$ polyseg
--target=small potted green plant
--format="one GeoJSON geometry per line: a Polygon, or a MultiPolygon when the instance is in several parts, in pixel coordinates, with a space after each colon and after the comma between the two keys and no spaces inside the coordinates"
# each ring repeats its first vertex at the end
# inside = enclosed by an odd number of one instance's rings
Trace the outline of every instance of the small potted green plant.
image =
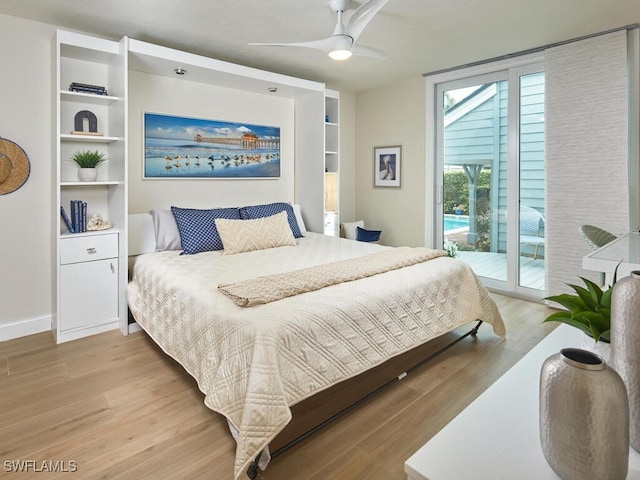
{"type": "Polygon", "coordinates": [[[606,290],[586,278],[580,277],[585,285],[584,287],[578,285],[568,284],[576,293],[575,295],[569,294],[563,294],[546,297],[545,299],[559,304],[567,309],[553,314],[546,318],[543,322],[557,321],[577,328],[594,339],[596,343],[600,341],[606,343],[610,342],[610,325],[612,292],[617,278],[617,267],[615,268],[612,285],[606,290]]]}
{"type": "Polygon", "coordinates": [[[102,153],[96,150],[95,151],[85,150],[78,150],[73,153],[71,160],[79,166],[78,175],[81,181],[95,181],[97,177],[97,167],[107,160],[106,156],[102,153]]]}

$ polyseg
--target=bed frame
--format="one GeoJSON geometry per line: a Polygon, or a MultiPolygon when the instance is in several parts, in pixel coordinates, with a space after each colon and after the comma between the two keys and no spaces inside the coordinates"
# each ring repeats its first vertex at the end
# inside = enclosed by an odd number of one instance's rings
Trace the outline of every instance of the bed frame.
{"type": "MultiPolygon", "coordinates": [[[[291,407],[292,419],[289,423],[274,439],[269,446],[271,459],[277,457],[315,433],[359,406],[399,381],[467,337],[476,335],[480,326],[483,322],[479,320],[470,330],[459,334],[460,328],[436,338],[388,360],[380,365],[318,393],[291,407]]],[[[129,237],[129,257],[155,251],[155,236],[152,217],[148,212],[141,214],[130,214],[128,227],[129,237]]],[[[247,469],[247,478],[256,479],[260,454],[247,469]]]]}

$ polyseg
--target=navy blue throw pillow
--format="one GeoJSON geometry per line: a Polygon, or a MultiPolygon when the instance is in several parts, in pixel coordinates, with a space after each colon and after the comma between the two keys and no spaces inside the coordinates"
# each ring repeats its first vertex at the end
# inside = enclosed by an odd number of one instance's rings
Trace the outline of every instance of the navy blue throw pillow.
{"type": "Polygon", "coordinates": [[[255,219],[267,217],[274,215],[283,211],[287,211],[288,223],[295,238],[299,238],[303,237],[295,216],[295,212],[290,204],[282,202],[277,202],[275,203],[240,207],[240,219],[255,219]]]}
{"type": "Polygon", "coordinates": [[[215,222],[215,218],[236,219],[240,219],[239,209],[235,208],[229,208],[211,209],[207,210],[182,208],[172,206],[171,210],[175,218],[180,236],[183,252],[180,254],[194,254],[206,251],[223,250],[223,244],[216,227],[215,222]]]}
{"type": "Polygon", "coordinates": [[[358,241],[369,242],[374,242],[379,240],[381,234],[381,230],[367,230],[357,226],[356,238],[358,241]]]}

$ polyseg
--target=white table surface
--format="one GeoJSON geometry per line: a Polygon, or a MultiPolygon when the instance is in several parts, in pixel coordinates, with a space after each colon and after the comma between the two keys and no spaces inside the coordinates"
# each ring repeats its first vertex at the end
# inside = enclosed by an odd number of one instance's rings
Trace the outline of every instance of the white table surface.
{"type": "MultiPolygon", "coordinates": [[[[405,462],[405,470],[409,480],[461,480],[465,479],[482,480],[542,480],[559,478],[549,466],[544,457],[540,443],[539,426],[539,377],[542,364],[546,358],[566,347],[581,347],[581,332],[569,326],[561,324],[427,443],[405,462]]],[[[630,448],[630,463],[628,479],[640,480],[640,454],[630,448]]]]}
{"type": "Polygon", "coordinates": [[[583,257],[583,269],[607,273],[607,282],[611,283],[612,276],[616,267],[620,263],[618,270],[618,277],[624,277],[629,275],[631,271],[640,270],[640,233],[636,232],[631,232],[620,237],[583,257]]]}

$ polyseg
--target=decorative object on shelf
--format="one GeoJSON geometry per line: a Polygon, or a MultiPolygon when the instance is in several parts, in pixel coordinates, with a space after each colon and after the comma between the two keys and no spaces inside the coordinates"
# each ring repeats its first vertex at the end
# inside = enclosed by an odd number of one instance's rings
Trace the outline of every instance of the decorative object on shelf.
{"type": "Polygon", "coordinates": [[[96,213],[97,214],[93,214],[87,223],[86,230],[89,231],[96,231],[105,230],[111,228],[111,224],[108,220],[104,220],[100,214],[96,213]]]}
{"type": "Polygon", "coordinates": [[[570,325],[579,329],[592,338],[597,342],[601,341],[606,343],[610,342],[611,309],[612,293],[617,280],[617,266],[614,272],[612,285],[606,290],[590,280],[580,277],[586,287],[568,284],[577,294],[563,294],[545,297],[545,299],[559,304],[567,309],[553,314],[546,318],[544,322],[556,321],[570,325]]]}
{"type": "Polygon", "coordinates": [[[228,178],[257,178],[264,179],[280,177],[280,127],[264,126],[151,113],[144,112],[144,150],[143,179],[228,178]],[[171,131],[171,136],[163,136],[163,132],[171,131]]]}
{"type": "Polygon", "coordinates": [[[90,111],[86,110],[82,110],[77,113],[74,118],[74,129],[70,134],[79,135],[84,135],[103,136],[104,134],[97,131],[97,118],[95,114],[90,111]],[[86,120],[88,124],[88,131],[84,131],[84,121],[86,120]]]}
{"type": "Polygon", "coordinates": [[[448,256],[453,258],[457,257],[458,253],[459,246],[457,242],[453,241],[445,240],[444,242],[443,249],[447,252],[448,256]]]}
{"type": "Polygon", "coordinates": [[[389,146],[387,147],[374,147],[374,187],[401,187],[401,146],[389,146]]]}
{"type": "Polygon", "coordinates": [[[585,350],[574,348],[566,348],[544,360],[540,376],[540,407],[539,416],[541,445],[545,458],[553,470],[564,480],[582,480],[586,478],[596,478],[600,480],[623,480],[627,476],[629,451],[629,415],[627,395],[623,380],[613,368],[609,367],[599,355],[585,350]]]}
{"type": "Polygon", "coordinates": [[[76,82],[72,82],[69,87],[69,91],[94,94],[106,96],[108,95],[107,90],[104,86],[100,86],[81,83],[76,82]]]}
{"type": "Polygon", "coordinates": [[[72,155],[71,160],[75,162],[79,166],[78,175],[80,180],[88,182],[95,181],[97,178],[97,167],[107,160],[106,156],[102,153],[96,150],[95,151],[85,150],[77,150],[72,155]]]}
{"type": "Polygon", "coordinates": [[[629,400],[630,428],[630,445],[635,451],[640,451],[640,323],[637,318],[640,311],[640,271],[632,271],[630,275],[618,281],[613,291],[611,310],[611,365],[621,376],[626,386],[629,400]]]}
{"type": "Polygon", "coordinates": [[[0,195],[8,194],[20,188],[28,179],[30,172],[30,162],[24,150],[17,144],[9,140],[0,137],[0,195]]]}

